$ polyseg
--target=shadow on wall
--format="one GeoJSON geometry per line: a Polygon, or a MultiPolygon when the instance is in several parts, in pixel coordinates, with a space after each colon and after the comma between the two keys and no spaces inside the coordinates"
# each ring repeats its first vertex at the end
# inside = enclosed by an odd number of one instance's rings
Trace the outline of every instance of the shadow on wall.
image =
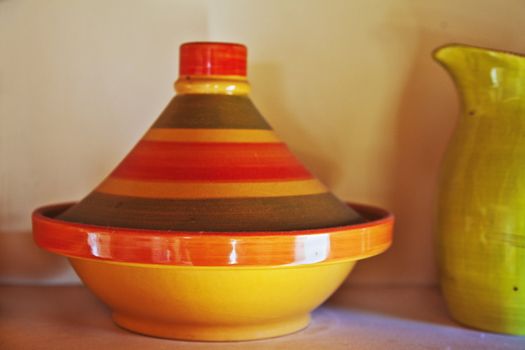
{"type": "Polygon", "coordinates": [[[74,275],[73,271],[65,258],[45,251],[38,247],[33,240],[32,232],[0,232],[0,283],[33,284],[46,284],[74,282],[79,280],[74,275]]]}
{"type": "MultiPolygon", "coordinates": [[[[289,100],[285,88],[281,85],[285,80],[278,64],[255,62],[250,65],[249,80],[253,90],[252,99],[261,113],[274,129],[283,142],[287,145],[302,163],[322,182],[330,188],[343,181],[343,169],[339,164],[326,156],[327,152],[322,147],[316,139],[323,136],[309,134],[300,121],[305,120],[304,116],[298,116],[288,109],[285,102],[289,100]]],[[[331,147],[330,152],[337,154],[337,150],[331,147]]]]}
{"type": "Polygon", "coordinates": [[[408,320],[412,320],[446,326],[457,326],[456,322],[451,319],[446,310],[446,305],[437,287],[410,287],[400,286],[384,287],[378,288],[374,286],[354,286],[352,287],[343,287],[334,295],[326,305],[332,307],[342,308],[356,313],[363,312],[361,313],[377,314],[390,317],[408,320]],[[385,295],[390,296],[385,299],[385,295]],[[395,300],[398,302],[391,302],[395,300]]]}
{"type": "Polygon", "coordinates": [[[391,182],[389,186],[390,192],[387,206],[396,216],[395,234],[393,246],[384,254],[367,261],[366,266],[358,264],[354,274],[357,280],[362,282],[382,280],[386,283],[412,283],[429,285],[437,283],[434,247],[434,204],[437,191],[437,181],[441,158],[445,150],[454,127],[457,114],[457,98],[452,83],[445,72],[432,59],[433,50],[447,42],[446,37],[430,32],[422,32],[417,50],[401,96],[398,111],[395,117],[397,121],[395,129],[395,148],[392,153],[392,172],[388,177],[391,182]],[[373,271],[370,277],[364,276],[373,271]]]}

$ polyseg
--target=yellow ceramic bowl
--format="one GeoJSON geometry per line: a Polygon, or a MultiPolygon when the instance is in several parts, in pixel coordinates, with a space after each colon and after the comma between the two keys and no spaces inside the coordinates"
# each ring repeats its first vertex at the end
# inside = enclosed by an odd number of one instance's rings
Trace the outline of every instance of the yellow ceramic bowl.
{"type": "Polygon", "coordinates": [[[353,205],[368,221],[360,224],[322,229],[281,232],[175,232],[129,229],[88,225],[66,222],[54,218],[70,206],[58,205],[39,209],[33,215],[34,239],[41,247],[69,258],[74,268],[87,287],[112,309],[114,321],[124,328],[140,333],[167,338],[215,341],[256,339],[277,336],[297,331],[307,326],[311,311],[328,298],[346,278],[356,261],[381,253],[389,247],[392,237],[393,216],[382,209],[353,205]]]}
{"type": "Polygon", "coordinates": [[[114,321],[122,327],[135,332],[166,338],[190,340],[225,341],[254,339],[272,337],[298,331],[308,325],[311,311],[328,298],[345,279],[355,262],[322,263],[289,267],[208,267],[176,266],[172,267],[104,262],[72,258],[71,262],[77,273],[90,290],[112,309],[114,321]]]}

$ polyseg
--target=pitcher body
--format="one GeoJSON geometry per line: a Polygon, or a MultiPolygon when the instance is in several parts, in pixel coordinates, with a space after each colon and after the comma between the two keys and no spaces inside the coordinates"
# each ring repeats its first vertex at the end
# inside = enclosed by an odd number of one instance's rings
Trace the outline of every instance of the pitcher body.
{"type": "Polygon", "coordinates": [[[438,251],[441,287],[452,317],[462,323],[473,327],[502,333],[525,334],[525,58],[519,55],[460,45],[451,45],[438,49],[434,56],[450,73],[459,91],[462,101],[461,114],[443,161],[439,187],[438,214],[438,251]]]}

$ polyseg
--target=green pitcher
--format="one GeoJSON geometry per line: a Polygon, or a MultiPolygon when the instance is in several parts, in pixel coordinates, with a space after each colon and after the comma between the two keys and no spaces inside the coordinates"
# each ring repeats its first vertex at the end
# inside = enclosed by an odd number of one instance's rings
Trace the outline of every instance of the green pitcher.
{"type": "Polygon", "coordinates": [[[438,206],[438,249],[441,285],[451,316],[463,324],[490,331],[525,335],[525,56],[463,45],[449,45],[435,50],[434,57],[450,73],[462,99],[461,114],[443,161],[438,206]]]}

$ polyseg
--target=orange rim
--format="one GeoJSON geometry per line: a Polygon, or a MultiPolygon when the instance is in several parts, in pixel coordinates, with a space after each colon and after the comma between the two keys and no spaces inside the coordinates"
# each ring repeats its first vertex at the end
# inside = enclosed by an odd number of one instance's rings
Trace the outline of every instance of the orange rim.
{"type": "Polygon", "coordinates": [[[69,257],[93,259],[127,263],[152,264],[179,266],[268,266],[299,265],[323,262],[334,262],[342,260],[357,260],[378,254],[386,250],[392,242],[393,215],[385,210],[369,206],[353,204],[349,205],[370,221],[361,224],[312,230],[256,232],[179,232],[94,226],[67,222],[54,218],[73,204],[69,203],[43,207],[35,210],[32,217],[34,239],[39,246],[49,251],[69,257]]]}

